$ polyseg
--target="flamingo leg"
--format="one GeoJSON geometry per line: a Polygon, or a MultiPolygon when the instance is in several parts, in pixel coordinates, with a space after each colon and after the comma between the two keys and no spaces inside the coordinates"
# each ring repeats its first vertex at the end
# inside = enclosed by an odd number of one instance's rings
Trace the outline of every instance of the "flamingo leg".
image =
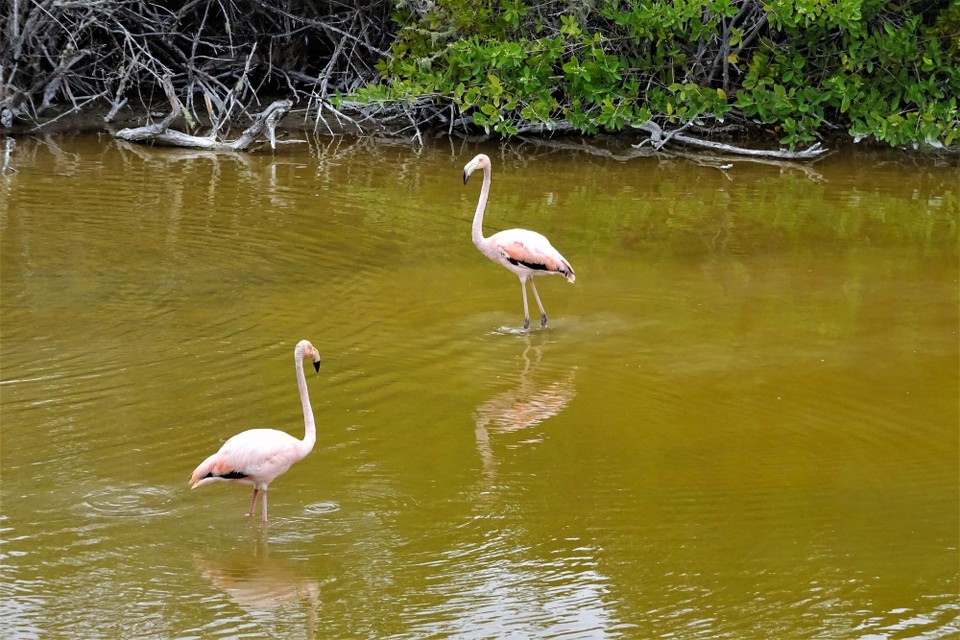
{"type": "Polygon", "coordinates": [[[547,325],[548,318],[540,299],[535,284],[534,278],[531,276],[530,281],[531,287],[538,307],[541,313],[541,326],[544,327],[547,325]]]}
{"type": "Polygon", "coordinates": [[[253,492],[253,496],[250,507],[247,514],[248,517],[255,515],[255,508],[258,495],[260,489],[254,488],[253,492]]]}
{"type": "Polygon", "coordinates": [[[520,279],[521,286],[525,320],[524,325],[524,330],[529,329],[530,324],[530,320],[528,308],[528,304],[526,288],[526,277],[521,276],[520,279]]]}
{"type": "Polygon", "coordinates": [[[267,496],[268,492],[265,488],[262,492],[262,499],[261,520],[264,524],[268,521],[267,514],[267,496]]]}

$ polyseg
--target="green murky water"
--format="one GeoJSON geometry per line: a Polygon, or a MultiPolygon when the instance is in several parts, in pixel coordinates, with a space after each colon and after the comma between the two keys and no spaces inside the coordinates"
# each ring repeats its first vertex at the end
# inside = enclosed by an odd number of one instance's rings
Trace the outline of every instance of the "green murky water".
{"type": "Polygon", "coordinates": [[[531,148],[440,146],[419,151],[386,143],[322,142],[283,147],[277,155],[226,156],[129,146],[91,137],[18,140],[12,173],[0,178],[0,420],[2,523],[0,623],[3,637],[569,638],[722,637],[941,638],[959,633],[960,495],[958,292],[960,189],[956,164],[863,152],[834,155],[804,171],[739,162],[726,172],[680,160],[615,161],[531,148]],[[314,452],[271,485],[269,527],[247,520],[248,488],[222,484],[189,491],[186,478],[198,463],[238,430],[267,426],[303,435],[291,350],[304,337],[324,354],[320,375],[307,377],[319,433],[314,452]],[[553,277],[538,280],[551,325],[524,334],[518,280],[476,252],[468,236],[480,182],[462,186],[461,167],[479,150],[492,155],[494,178],[485,230],[525,226],[546,234],[578,271],[575,286],[553,277]]]}

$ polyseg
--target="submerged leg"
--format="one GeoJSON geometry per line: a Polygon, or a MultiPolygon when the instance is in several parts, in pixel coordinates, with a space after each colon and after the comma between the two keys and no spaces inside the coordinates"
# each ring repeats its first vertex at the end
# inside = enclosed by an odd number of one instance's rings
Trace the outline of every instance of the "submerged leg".
{"type": "Polygon", "coordinates": [[[530,323],[530,319],[529,314],[526,287],[526,277],[520,277],[521,286],[525,320],[524,325],[524,330],[529,329],[530,323]]]}
{"type": "Polygon", "coordinates": [[[249,510],[247,514],[248,517],[253,516],[255,513],[256,502],[258,497],[259,489],[254,488],[253,492],[253,496],[249,510]]]}
{"type": "Polygon", "coordinates": [[[268,493],[265,488],[262,492],[262,499],[261,520],[264,524],[268,521],[267,510],[267,499],[268,493]]]}
{"type": "Polygon", "coordinates": [[[534,278],[532,276],[530,279],[530,283],[534,294],[535,300],[541,313],[541,326],[544,327],[546,326],[548,320],[547,315],[542,304],[537,291],[535,284],[534,278]]]}

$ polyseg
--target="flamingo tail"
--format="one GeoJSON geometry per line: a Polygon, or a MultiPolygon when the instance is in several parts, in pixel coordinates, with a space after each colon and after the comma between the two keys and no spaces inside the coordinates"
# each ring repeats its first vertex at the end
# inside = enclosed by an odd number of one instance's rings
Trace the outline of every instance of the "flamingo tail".
{"type": "Polygon", "coordinates": [[[248,474],[232,468],[218,453],[209,457],[196,468],[192,474],[190,480],[190,488],[193,489],[208,483],[219,480],[237,480],[247,477],[248,474]]]}

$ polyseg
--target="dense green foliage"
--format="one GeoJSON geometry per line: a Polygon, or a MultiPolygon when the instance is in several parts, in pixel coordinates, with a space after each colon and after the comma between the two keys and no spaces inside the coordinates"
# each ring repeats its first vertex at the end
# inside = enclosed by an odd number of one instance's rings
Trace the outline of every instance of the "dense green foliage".
{"type": "Polygon", "coordinates": [[[707,126],[723,123],[745,126],[758,125],[788,145],[810,142],[831,130],[844,130],[856,138],[870,137],[894,145],[912,144],[952,145],[960,134],[960,3],[917,0],[599,0],[578,3],[556,0],[528,3],[517,0],[437,0],[433,2],[398,0],[393,19],[399,27],[389,56],[379,62],[380,81],[353,96],[370,103],[430,99],[442,106],[452,105],[476,125],[506,137],[531,128],[551,129],[562,124],[583,132],[615,131],[653,119],[664,126],[678,126],[690,121],[707,126]]]}

